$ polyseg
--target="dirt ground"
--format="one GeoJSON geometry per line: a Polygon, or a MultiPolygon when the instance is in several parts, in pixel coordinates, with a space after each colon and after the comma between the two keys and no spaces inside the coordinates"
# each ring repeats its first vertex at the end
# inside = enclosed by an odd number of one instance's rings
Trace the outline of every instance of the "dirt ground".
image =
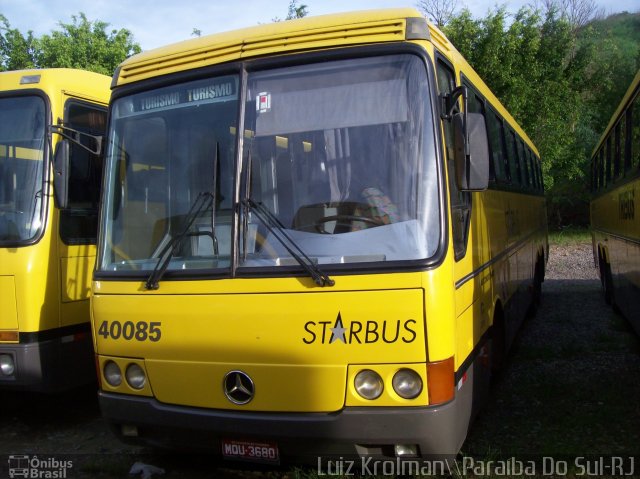
{"type": "MultiPolygon", "coordinates": [[[[527,457],[546,455],[559,457],[603,454],[640,457],[640,355],[640,340],[630,329],[626,321],[604,303],[589,244],[552,247],[541,304],[536,315],[527,320],[517,338],[505,371],[493,388],[489,403],[477,417],[461,453],[478,457],[510,456],[527,457]]],[[[0,478],[8,477],[9,466],[15,465],[18,455],[41,460],[72,461],[64,477],[128,477],[131,466],[138,461],[164,468],[166,478],[207,477],[295,477],[296,473],[281,471],[265,472],[222,468],[204,456],[168,456],[120,443],[110,432],[101,418],[94,386],[58,396],[43,396],[31,394],[2,394],[0,413],[0,478]]],[[[55,469],[60,463],[50,462],[50,470],[55,469]]],[[[640,459],[636,465],[640,476],[640,459]]]]}

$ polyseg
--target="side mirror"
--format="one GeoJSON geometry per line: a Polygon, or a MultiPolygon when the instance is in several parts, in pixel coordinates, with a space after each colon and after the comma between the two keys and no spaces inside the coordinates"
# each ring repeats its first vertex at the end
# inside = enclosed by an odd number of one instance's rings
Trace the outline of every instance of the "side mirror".
{"type": "Polygon", "coordinates": [[[488,189],[489,175],[489,152],[487,132],[484,116],[478,113],[455,113],[453,117],[453,123],[455,143],[455,164],[457,187],[462,191],[481,191],[488,189]]]}
{"type": "Polygon", "coordinates": [[[57,206],[61,209],[65,209],[68,204],[68,182],[69,174],[70,152],[70,146],[68,140],[64,139],[59,141],[56,147],[53,164],[53,171],[54,195],[57,206]]]}

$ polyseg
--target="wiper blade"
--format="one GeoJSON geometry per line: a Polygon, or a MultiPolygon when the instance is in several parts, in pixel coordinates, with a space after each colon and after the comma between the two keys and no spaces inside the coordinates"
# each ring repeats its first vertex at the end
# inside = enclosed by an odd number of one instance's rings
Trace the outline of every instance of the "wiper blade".
{"type": "Polygon", "coordinates": [[[187,236],[190,229],[193,223],[200,213],[207,210],[210,206],[214,204],[215,194],[211,192],[201,192],[196,198],[185,218],[185,224],[183,228],[177,236],[173,237],[166,247],[161,251],[157,262],[145,284],[146,290],[157,290],[159,287],[159,281],[166,271],[175,252],[187,236]]]}
{"type": "Polygon", "coordinates": [[[335,281],[332,279],[317,266],[286,232],[284,226],[272,212],[261,203],[256,202],[249,198],[242,201],[244,206],[254,212],[267,228],[272,235],[282,244],[287,251],[307,272],[318,286],[322,287],[335,285],[335,281]]]}

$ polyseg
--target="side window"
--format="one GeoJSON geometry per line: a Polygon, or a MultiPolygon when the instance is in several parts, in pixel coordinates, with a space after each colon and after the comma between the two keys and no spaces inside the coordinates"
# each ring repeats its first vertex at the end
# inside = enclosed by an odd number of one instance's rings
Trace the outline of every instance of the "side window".
{"type": "Polygon", "coordinates": [[[468,104],[469,112],[475,113],[479,113],[484,114],[484,104],[481,98],[476,95],[470,87],[468,91],[469,91],[468,104]]]}
{"type": "Polygon", "coordinates": [[[537,174],[537,172],[535,168],[535,158],[531,150],[528,150],[529,167],[530,167],[531,172],[533,180],[532,187],[534,191],[538,190],[539,188],[539,184],[537,174]]]}
{"type": "Polygon", "coordinates": [[[544,192],[544,179],[542,171],[542,164],[540,159],[536,157],[536,168],[537,168],[540,185],[539,190],[541,193],[544,192]]]}
{"type": "Polygon", "coordinates": [[[601,148],[598,154],[599,184],[600,189],[604,189],[606,186],[605,164],[604,153],[604,148],[601,148]]]}
{"type": "Polygon", "coordinates": [[[620,122],[620,149],[621,175],[625,175],[630,168],[630,162],[629,149],[627,119],[628,113],[626,110],[622,115],[620,122]]]}
{"type": "Polygon", "coordinates": [[[633,108],[629,109],[630,116],[628,117],[629,141],[630,148],[631,166],[637,169],[640,165],[640,95],[637,95],[633,103],[633,108]]]}
{"type": "Polygon", "coordinates": [[[534,166],[533,156],[531,150],[527,147],[525,147],[525,152],[527,164],[527,169],[529,173],[529,188],[534,192],[537,188],[537,178],[534,166]]]}
{"type": "Polygon", "coordinates": [[[605,176],[606,184],[609,185],[612,179],[612,140],[610,135],[606,141],[606,155],[605,176]]]}
{"type": "MultiPolygon", "coordinates": [[[[437,78],[439,94],[441,97],[450,94],[455,87],[455,76],[452,69],[442,61],[438,59],[437,66],[437,78]]],[[[453,158],[454,145],[453,130],[452,125],[450,121],[444,121],[443,124],[444,129],[445,145],[446,154],[447,158],[453,158]]],[[[457,107],[454,112],[458,110],[457,107]]]]}
{"type": "Polygon", "coordinates": [[[535,164],[533,160],[533,153],[531,153],[531,150],[527,149],[527,167],[530,173],[529,176],[529,185],[534,192],[538,187],[538,179],[536,175],[535,164]]]}
{"type": "Polygon", "coordinates": [[[621,126],[620,121],[615,127],[614,132],[613,159],[614,173],[613,175],[615,180],[619,179],[622,173],[621,166],[621,126]]]}
{"type": "Polygon", "coordinates": [[[487,123],[493,168],[496,180],[499,184],[508,182],[508,164],[504,149],[504,133],[502,121],[493,110],[489,109],[487,116],[487,123]]]}
{"type": "Polygon", "coordinates": [[[513,131],[509,131],[507,134],[506,144],[507,142],[507,150],[509,165],[509,170],[511,174],[511,183],[517,186],[521,184],[521,176],[520,167],[516,151],[516,140],[515,135],[513,131]]]}
{"type": "Polygon", "coordinates": [[[518,164],[520,169],[521,175],[521,180],[522,190],[528,189],[529,182],[529,178],[527,168],[526,160],[524,152],[524,146],[522,140],[518,138],[517,142],[518,160],[518,164]]]}
{"type": "MultiPolygon", "coordinates": [[[[60,234],[63,241],[68,244],[95,244],[97,235],[98,212],[103,164],[102,157],[93,154],[72,142],[70,146],[70,152],[68,194],[68,209],[61,211],[60,234]]],[[[104,135],[106,127],[107,110],[103,108],[87,103],[71,100],[66,104],[64,125],[74,130],[93,135],[104,135]]]]}
{"type": "MultiPolygon", "coordinates": [[[[454,146],[451,122],[443,119],[447,157],[446,160],[449,184],[453,241],[456,261],[465,256],[471,208],[471,194],[468,192],[459,192],[455,177],[455,168],[453,150],[454,146]]],[[[438,59],[437,64],[437,73],[439,93],[441,97],[450,93],[455,87],[455,75],[452,68],[443,61],[438,59]]]]}

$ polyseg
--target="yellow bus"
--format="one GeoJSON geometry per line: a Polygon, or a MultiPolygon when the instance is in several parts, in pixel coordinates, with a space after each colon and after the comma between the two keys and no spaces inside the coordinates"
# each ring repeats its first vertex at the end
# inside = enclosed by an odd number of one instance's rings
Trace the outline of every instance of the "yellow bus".
{"type": "Polygon", "coordinates": [[[450,43],[414,9],[391,9],[307,18],[207,36],[141,54],[121,63],[114,76],[107,141],[97,266],[92,287],[92,321],[99,372],[101,412],[117,435],[125,441],[158,446],[203,448],[230,460],[303,462],[340,457],[414,457],[458,452],[489,383],[492,366],[500,362],[526,312],[539,294],[547,255],[545,206],[539,156],[532,142],[450,43]]]}
{"type": "Polygon", "coordinates": [[[0,389],[47,391],[57,391],[95,380],[95,364],[89,315],[89,296],[96,249],[98,206],[102,164],[98,155],[99,137],[105,131],[110,78],[104,75],[70,69],[45,69],[3,72],[0,76],[0,389]],[[58,202],[53,200],[53,183],[55,179],[58,202]],[[56,157],[55,174],[53,166],[54,152],[56,157]]]}
{"type": "Polygon", "coordinates": [[[631,323],[636,331],[640,334],[640,297],[637,292],[640,287],[640,218],[635,217],[635,191],[640,188],[640,71],[638,71],[592,154],[591,169],[592,198],[590,208],[594,259],[598,269],[606,302],[615,306],[631,323]]]}

